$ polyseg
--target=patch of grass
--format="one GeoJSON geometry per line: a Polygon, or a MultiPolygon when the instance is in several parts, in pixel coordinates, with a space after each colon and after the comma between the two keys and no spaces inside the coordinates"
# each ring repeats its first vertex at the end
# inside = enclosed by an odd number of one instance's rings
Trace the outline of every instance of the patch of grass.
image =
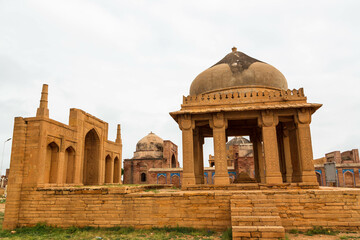
{"type": "Polygon", "coordinates": [[[221,239],[224,240],[232,240],[232,230],[233,229],[229,228],[222,234],[221,239]]]}
{"type": "Polygon", "coordinates": [[[340,236],[339,239],[360,239],[360,237],[354,236],[340,236]]]}
{"type": "Polygon", "coordinates": [[[324,228],[321,226],[314,226],[313,229],[308,230],[303,234],[309,236],[317,235],[321,234],[322,235],[336,235],[340,232],[336,231],[331,230],[333,229],[324,228]]]}
{"type": "Polygon", "coordinates": [[[1,200],[0,198],[0,203],[6,203],[6,198],[2,198],[1,200]]]}
{"type": "Polygon", "coordinates": [[[288,232],[291,234],[299,234],[300,232],[300,231],[296,229],[292,229],[288,232]]]}
{"type": "Polygon", "coordinates": [[[160,193],[159,192],[159,190],[155,189],[147,189],[143,191],[148,192],[160,193]]]}
{"type": "Polygon", "coordinates": [[[43,223],[40,223],[33,227],[24,227],[15,229],[15,233],[11,233],[11,231],[4,230],[0,230],[0,238],[5,239],[32,239],[43,240],[52,239],[56,240],[73,239],[115,239],[121,240],[130,239],[152,239],[156,240],[175,239],[213,239],[213,235],[220,235],[212,231],[183,227],[168,227],[135,230],[133,227],[119,227],[105,228],[85,227],[81,228],[77,227],[70,227],[66,229],[49,226],[43,223]]]}

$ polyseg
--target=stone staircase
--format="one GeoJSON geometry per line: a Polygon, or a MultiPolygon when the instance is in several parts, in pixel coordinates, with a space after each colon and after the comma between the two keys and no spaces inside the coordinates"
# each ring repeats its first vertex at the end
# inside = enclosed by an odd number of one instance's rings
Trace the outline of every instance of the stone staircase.
{"type": "Polygon", "coordinates": [[[275,204],[273,200],[267,199],[267,196],[261,193],[254,193],[256,194],[244,195],[234,195],[231,200],[231,218],[233,239],[239,240],[252,239],[267,239],[272,240],[285,238],[285,230],[281,223],[281,219],[275,204]]]}

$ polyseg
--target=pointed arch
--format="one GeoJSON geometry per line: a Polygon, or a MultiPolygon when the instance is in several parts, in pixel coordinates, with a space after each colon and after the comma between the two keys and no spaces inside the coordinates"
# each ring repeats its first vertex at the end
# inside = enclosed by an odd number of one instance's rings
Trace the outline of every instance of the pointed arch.
{"type": "Polygon", "coordinates": [[[66,183],[74,183],[75,173],[75,151],[73,147],[71,146],[70,146],[66,149],[65,154],[65,178],[66,183]]]}
{"type": "Polygon", "coordinates": [[[146,173],[141,173],[140,178],[141,183],[146,183],[147,179],[146,173]]]}
{"type": "Polygon", "coordinates": [[[100,139],[95,129],[92,129],[86,134],[85,139],[84,150],[83,173],[83,181],[84,185],[92,185],[99,184],[100,152],[100,139]]]}
{"type": "Polygon", "coordinates": [[[114,168],[113,179],[114,177],[113,182],[116,183],[120,183],[120,177],[121,171],[119,158],[116,156],[114,160],[114,168]]]}
{"type": "Polygon", "coordinates": [[[171,168],[176,168],[177,166],[176,167],[177,163],[176,165],[176,159],[174,154],[172,154],[171,161],[171,168]]]}
{"type": "Polygon", "coordinates": [[[48,182],[51,183],[57,183],[58,175],[59,154],[59,147],[55,142],[51,142],[47,147],[46,160],[49,167],[49,177],[48,182]]]}
{"type": "Polygon", "coordinates": [[[105,183],[112,183],[112,171],[113,173],[112,164],[112,157],[111,159],[110,155],[107,155],[105,159],[105,183]]]}

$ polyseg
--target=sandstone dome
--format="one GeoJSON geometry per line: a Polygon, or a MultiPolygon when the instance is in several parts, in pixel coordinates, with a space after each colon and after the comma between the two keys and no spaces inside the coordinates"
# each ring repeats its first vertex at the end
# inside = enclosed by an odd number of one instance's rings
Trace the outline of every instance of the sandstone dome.
{"type": "Polygon", "coordinates": [[[243,137],[234,137],[234,138],[227,142],[226,145],[229,146],[234,145],[238,145],[251,144],[251,142],[247,139],[243,137]]]}
{"type": "Polygon", "coordinates": [[[163,139],[151,132],[146,136],[140,140],[138,142],[136,146],[136,150],[134,153],[134,157],[132,157],[138,159],[141,158],[148,158],[146,159],[155,158],[161,158],[163,155],[163,139]]]}
{"type": "Polygon", "coordinates": [[[231,53],[227,54],[223,59],[208,69],[199,74],[193,81],[190,88],[190,95],[193,96],[205,93],[210,93],[220,91],[235,90],[233,89],[264,88],[288,90],[288,88],[286,79],[282,73],[274,67],[268,64],[251,57],[241,52],[237,51],[234,46],[231,53]]]}

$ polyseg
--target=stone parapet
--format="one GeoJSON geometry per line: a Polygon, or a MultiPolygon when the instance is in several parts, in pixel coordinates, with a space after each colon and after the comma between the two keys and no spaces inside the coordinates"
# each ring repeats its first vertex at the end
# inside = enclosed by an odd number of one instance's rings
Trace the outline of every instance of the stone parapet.
{"type": "Polygon", "coordinates": [[[240,91],[227,92],[202,94],[195,96],[191,96],[183,97],[183,103],[182,107],[201,105],[215,105],[234,104],[251,103],[274,102],[293,101],[297,101],[306,102],[306,97],[304,94],[303,88],[298,89],[288,90],[255,90],[246,92],[240,91]]]}

